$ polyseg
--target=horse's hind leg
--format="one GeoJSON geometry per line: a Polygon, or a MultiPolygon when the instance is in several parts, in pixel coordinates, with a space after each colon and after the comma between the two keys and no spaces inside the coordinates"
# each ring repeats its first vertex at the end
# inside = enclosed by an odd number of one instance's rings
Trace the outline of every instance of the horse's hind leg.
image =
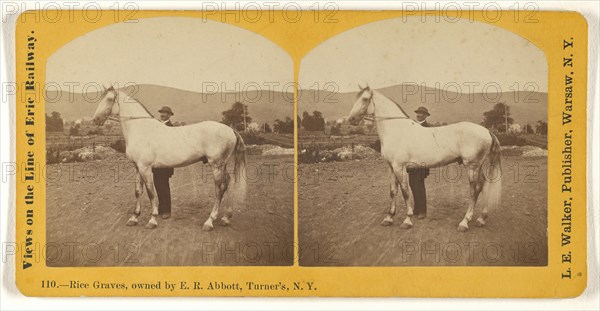
{"type": "Polygon", "coordinates": [[[133,215],[130,217],[126,224],[128,226],[133,226],[138,224],[138,217],[140,216],[141,212],[141,203],[143,192],[143,187],[144,187],[142,179],[140,174],[138,173],[136,177],[135,192],[136,200],[136,204],[133,215]]]}
{"type": "MultiPolygon", "coordinates": [[[[485,220],[487,219],[488,215],[488,206],[487,204],[483,204],[482,213],[477,219],[475,224],[477,225],[475,226],[481,227],[485,225],[485,220]]],[[[486,182],[486,178],[487,178],[483,172],[482,169],[480,169],[478,181],[476,190],[478,190],[478,194],[480,194],[483,190],[484,185],[486,182]]]]}
{"type": "Polygon", "coordinates": [[[466,164],[468,171],[469,182],[470,188],[471,201],[469,205],[466,213],[463,219],[460,223],[458,227],[458,231],[463,232],[468,231],[468,222],[472,219],[475,206],[479,195],[481,191],[482,185],[480,181],[480,176],[481,172],[480,168],[480,164],[474,165],[470,164],[466,164]]]}
{"type": "Polygon", "coordinates": [[[393,224],[393,217],[396,213],[396,198],[398,191],[398,182],[395,174],[392,167],[390,165],[390,173],[391,177],[390,184],[390,191],[391,203],[388,214],[384,219],[381,224],[383,226],[388,226],[393,224]]]}
{"type": "MultiPolygon", "coordinates": [[[[221,219],[220,225],[224,226],[228,226],[230,224],[230,220],[232,217],[233,213],[232,208],[233,204],[229,204],[226,208],[225,214],[221,219]]],[[[224,193],[228,188],[231,181],[231,177],[228,173],[226,168],[223,170],[224,174],[224,179],[223,183],[225,184],[225,189],[224,193]]]]}
{"type": "Polygon", "coordinates": [[[482,227],[486,224],[485,220],[486,220],[488,216],[487,205],[484,205],[482,212],[482,214],[477,218],[476,222],[476,226],[481,227],[482,227]]]}
{"type": "Polygon", "coordinates": [[[158,215],[158,201],[153,179],[153,175],[151,167],[139,167],[139,172],[142,180],[146,186],[147,193],[149,198],[152,209],[152,213],[151,217],[149,221],[144,228],[151,229],[155,229],[158,225],[156,218],[158,215]]]}
{"type": "Polygon", "coordinates": [[[203,226],[203,231],[211,231],[213,228],[213,221],[217,218],[219,210],[220,205],[224,194],[227,188],[226,177],[225,165],[221,164],[213,164],[213,175],[215,183],[215,202],[213,208],[209,217],[205,222],[203,226]]]}

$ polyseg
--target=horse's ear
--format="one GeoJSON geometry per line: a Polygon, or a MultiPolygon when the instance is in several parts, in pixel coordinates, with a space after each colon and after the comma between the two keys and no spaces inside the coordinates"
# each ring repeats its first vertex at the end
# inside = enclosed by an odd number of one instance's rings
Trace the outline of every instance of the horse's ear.
{"type": "Polygon", "coordinates": [[[360,84],[359,82],[358,85],[359,90],[363,90],[363,88],[360,84]]]}

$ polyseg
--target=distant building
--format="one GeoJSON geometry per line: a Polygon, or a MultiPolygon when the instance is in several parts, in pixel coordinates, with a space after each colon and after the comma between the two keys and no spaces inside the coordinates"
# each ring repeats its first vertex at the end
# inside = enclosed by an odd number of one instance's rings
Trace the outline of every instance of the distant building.
{"type": "Polygon", "coordinates": [[[523,131],[522,130],[521,126],[517,123],[514,123],[510,125],[508,129],[508,132],[514,134],[519,134],[523,131]]]}
{"type": "Polygon", "coordinates": [[[254,122],[247,125],[247,129],[246,130],[250,132],[257,132],[261,129],[259,124],[255,122],[254,122]]]}

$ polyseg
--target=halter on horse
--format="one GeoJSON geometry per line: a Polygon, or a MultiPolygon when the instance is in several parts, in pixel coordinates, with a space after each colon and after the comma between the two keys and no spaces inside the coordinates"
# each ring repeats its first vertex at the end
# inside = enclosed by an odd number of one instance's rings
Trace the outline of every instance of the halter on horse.
{"type": "MultiPolygon", "coordinates": [[[[214,179],[216,199],[211,213],[203,226],[203,230],[208,231],[213,229],[213,221],[217,219],[220,205],[226,191],[231,188],[235,204],[241,204],[245,203],[246,182],[242,174],[245,170],[245,145],[240,135],[233,129],[219,122],[207,121],[180,127],[168,127],[156,120],[146,108],[136,100],[111,86],[102,92],[101,99],[93,118],[94,122],[98,125],[104,124],[107,119],[112,118],[120,121],[126,144],[126,156],[134,162],[138,172],[135,192],[136,198],[136,206],[132,215],[126,224],[131,226],[137,225],[141,210],[141,197],[145,185],[152,208],[152,215],[146,227],[152,229],[157,227],[158,204],[153,179],[152,168],[175,167],[180,167],[206,160],[212,165],[214,179]],[[226,169],[229,158],[234,160],[234,179],[230,177],[226,169]]],[[[233,209],[230,205],[221,219],[221,224],[228,226],[233,209]]]]}
{"type": "Polygon", "coordinates": [[[390,167],[391,180],[390,194],[392,200],[388,215],[384,218],[382,225],[391,225],[396,211],[396,198],[399,186],[407,209],[407,215],[401,227],[407,229],[412,228],[413,200],[408,181],[407,167],[416,166],[429,168],[442,166],[457,162],[464,165],[468,171],[471,199],[465,215],[458,227],[459,232],[468,230],[468,222],[472,219],[475,206],[481,194],[484,199],[482,213],[477,220],[477,226],[483,226],[487,217],[488,209],[499,205],[501,192],[500,144],[494,134],[482,126],[469,122],[462,122],[440,127],[425,128],[410,119],[399,104],[367,86],[361,89],[349,116],[349,122],[353,125],[357,125],[364,119],[370,106],[374,106],[373,119],[376,125],[381,143],[381,155],[390,167]]]}

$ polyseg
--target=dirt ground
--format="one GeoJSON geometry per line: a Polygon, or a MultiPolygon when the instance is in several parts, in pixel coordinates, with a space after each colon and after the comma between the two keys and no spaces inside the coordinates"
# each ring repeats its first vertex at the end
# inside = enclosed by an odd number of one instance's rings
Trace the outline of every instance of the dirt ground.
{"type": "MultiPolygon", "coordinates": [[[[547,157],[503,157],[503,183],[501,207],[491,211],[485,227],[479,228],[471,221],[469,231],[462,233],[457,231],[458,223],[463,219],[469,199],[469,190],[465,169],[455,164],[444,168],[434,169],[426,180],[428,204],[428,218],[421,220],[413,218],[413,229],[407,230],[399,228],[407,212],[402,200],[392,226],[383,228],[380,224],[389,209],[389,169],[382,159],[314,164],[300,164],[299,169],[299,229],[300,265],[308,266],[547,266],[547,157]]],[[[480,209],[475,209],[476,218],[480,209]]]]}
{"type": "MultiPolygon", "coordinates": [[[[243,208],[236,207],[229,227],[219,226],[216,221],[212,232],[202,232],[202,225],[209,215],[214,201],[214,184],[210,167],[201,163],[183,168],[177,168],[170,183],[172,192],[172,218],[166,220],[158,219],[159,227],[153,230],[143,228],[151,213],[148,197],[144,192],[143,207],[139,225],[132,227],[124,226],[135,206],[133,167],[124,156],[112,161],[105,160],[91,162],[48,165],[47,170],[47,238],[46,261],[49,266],[115,266],[274,265],[292,265],[293,258],[293,156],[249,156],[247,161],[248,187],[247,205],[243,208]]],[[[224,204],[230,204],[230,199],[226,199],[224,204]]]]}

